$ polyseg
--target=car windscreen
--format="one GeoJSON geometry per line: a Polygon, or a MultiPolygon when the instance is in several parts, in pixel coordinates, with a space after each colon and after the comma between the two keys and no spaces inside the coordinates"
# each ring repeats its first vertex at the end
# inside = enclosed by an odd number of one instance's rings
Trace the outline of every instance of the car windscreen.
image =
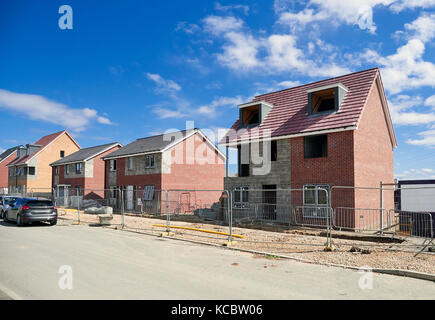
{"type": "Polygon", "coordinates": [[[48,200],[29,200],[31,201],[27,201],[26,204],[27,205],[30,207],[49,207],[53,206],[53,202],[48,200]]]}
{"type": "Polygon", "coordinates": [[[17,198],[4,198],[4,203],[8,205],[15,203],[17,200],[17,198]]]}

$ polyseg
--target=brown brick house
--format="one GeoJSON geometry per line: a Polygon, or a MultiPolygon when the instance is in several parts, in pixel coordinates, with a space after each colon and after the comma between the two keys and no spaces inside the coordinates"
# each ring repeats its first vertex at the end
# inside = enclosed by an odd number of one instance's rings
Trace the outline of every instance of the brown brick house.
{"type": "Polygon", "coordinates": [[[67,197],[67,195],[83,197],[84,199],[99,198],[104,198],[105,172],[105,164],[102,157],[115,151],[122,147],[121,143],[116,142],[107,144],[81,149],[73,153],[50,164],[52,168],[52,185],[56,190],[56,195],[59,199],[67,197]]]}
{"type": "MultiPolygon", "coordinates": [[[[180,189],[188,189],[192,190],[207,189],[222,190],[225,171],[225,157],[213,143],[198,129],[192,129],[138,139],[103,158],[106,162],[106,188],[113,190],[111,194],[112,202],[118,201],[117,191],[123,189],[126,210],[138,210],[138,203],[144,206],[146,201],[154,201],[153,210],[160,211],[163,206],[161,201],[166,200],[159,190],[180,189]],[[199,155],[207,154],[206,162],[199,155]]],[[[220,192],[209,192],[193,195],[189,194],[186,199],[186,207],[195,207],[198,203],[210,205],[219,200],[220,192]]]]}
{"type": "MultiPolygon", "coordinates": [[[[221,141],[221,145],[238,149],[238,177],[225,177],[225,189],[236,189],[234,200],[236,206],[241,207],[253,201],[264,202],[275,205],[276,211],[272,214],[275,219],[281,215],[289,216],[289,210],[298,206],[313,206],[311,216],[322,216],[322,207],[326,205],[326,192],[320,192],[319,187],[328,190],[332,207],[361,208],[380,208],[380,190],[367,190],[335,189],[334,186],[360,186],[378,188],[381,183],[394,183],[393,151],[397,144],[379,69],[375,68],[346,75],[257,96],[250,102],[239,106],[239,118],[221,141]],[[255,173],[259,166],[253,155],[264,153],[263,161],[269,163],[265,172],[255,173]],[[274,189],[304,189],[303,192],[278,193],[274,189]],[[249,192],[249,190],[265,190],[257,192],[249,192]]],[[[394,208],[393,192],[383,198],[383,208],[394,208]]]]}
{"type": "Polygon", "coordinates": [[[16,158],[11,161],[7,164],[8,170],[8,181],[9,191],[13,193],[24,193],[33,191],[38,192],[49,191],[52,187],[52,170],[49,164],[80,149],[80,145],[75,140],[67,131],[63,130],[43,137],[33,144],[28,144],[24,147],[19,147],[16,158]]]}

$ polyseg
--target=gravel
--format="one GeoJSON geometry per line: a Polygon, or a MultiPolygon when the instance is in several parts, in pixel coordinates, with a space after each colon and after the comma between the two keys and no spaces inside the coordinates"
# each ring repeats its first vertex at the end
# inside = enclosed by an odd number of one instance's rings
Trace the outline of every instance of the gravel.
{"type": "MultiPolygon", "coordinates": [[[[417,249],[408,239],[400,243],[385,242],[359,240],[358,234],[334,232],[332,241],[334,252],[325,252],[326,239],[322,230],[303,228],[280,228],[269,226],[261,226],[264,230],[254,229],[252,225],[248,228],[233,227],[233,234],[245,236],[241,239],[234,237],[232,246],[236,248],[266,252],[272,255],[281,255],[308,260],[317,263],[329,263],[357,267],[364,267],[407,270],[435,274],[435,254],[423,252],[414,258],[417,249]],[[345,238],[336,238],[341,235],[345,238]]],[[[164,227],[158,227],[154,225],[166,225],[165,217],[149,217],[125,215],[124,220],[126,229],[159,235],[167,229],[164,227]]],[[[190,230],[172,228],[171,231],[176,238],[201,241],[221,245],[227,243],[228,237],[224,235],[219,235],[190,230]]],[[[228,226],[223,226],[209,222],[204,222],[193,216],[183,217],[171,217],[171,225],[185,227],[203,229],[226,233],[230,232],[228,226]]],[[[77,221],[77,210],[67,210],[59,209],[59,216],[65,219],[77,221]]],[[[98,224],[98,216],[80,212],[80,222],[92,224],[98,224]]],[[[122,221],[120,215],[114,215],[112,226],[120,225],[122,221]]],[[[423,239],[417,243],[422,243],[423,239]]]]}

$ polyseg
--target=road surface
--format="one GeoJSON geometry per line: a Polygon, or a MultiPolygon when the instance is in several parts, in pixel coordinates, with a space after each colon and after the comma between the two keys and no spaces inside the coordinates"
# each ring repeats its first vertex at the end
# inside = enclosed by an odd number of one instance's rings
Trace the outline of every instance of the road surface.
{"type": "Polygon", "coordinates": [[[427,281],[372,273],[372,281],[360,278],[364,275],[355,271],[285,260],[271,260],[248,253],[219,248],[98,227],[76,226],[61,221],[56,227],[45,225],[18,227],[14,224],[0,221],[0,299],[209,299],[254,299],[258,300],[281,299],[435,299],[435,283],[427,281]]]}

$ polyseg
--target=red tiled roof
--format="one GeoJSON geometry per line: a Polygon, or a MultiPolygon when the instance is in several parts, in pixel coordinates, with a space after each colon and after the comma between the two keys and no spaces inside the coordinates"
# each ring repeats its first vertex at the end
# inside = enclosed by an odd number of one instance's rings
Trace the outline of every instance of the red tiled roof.
{"type": "Polygon", "coordinates": [[[17,165],[22,164],[28,161],[33,158],[33,156],[41,150],[43,149],[49,144],[62,134],[66,132],[64,129],[63,131],[57,132],[43,137],[34,143],[34,145],[42,146],[40,148],[33,153],[28,156],[27,155],[21,158],[17,159],[16,159],[9,163],[8,166],[11,165],[17,165]]]}
{"type": "Polygon", "coordinates": [[[305,133],[316,131],[334,129],[357,126],[358,122],[372,86],[379,73],[379,68],[374,68],[346,75],[328,79],[300,86],[257,96],[252,101],[264,101],[274,105],[265,120],[259,126],[247,129],[234,134],[239,128],[239,119],[234,123],[231,129],[221,141],[224,145],[227,135],[229,139],[229,143],[249,139],[254,139],[262,136],[262,132],[267,129],[271,131],[271,137],[305,133]],[[307,111],[308,97],[307,90],[338,83],[341,83],[349,89],[338,111],[330,114],[313,116],[307,117],[307,111]]]}

